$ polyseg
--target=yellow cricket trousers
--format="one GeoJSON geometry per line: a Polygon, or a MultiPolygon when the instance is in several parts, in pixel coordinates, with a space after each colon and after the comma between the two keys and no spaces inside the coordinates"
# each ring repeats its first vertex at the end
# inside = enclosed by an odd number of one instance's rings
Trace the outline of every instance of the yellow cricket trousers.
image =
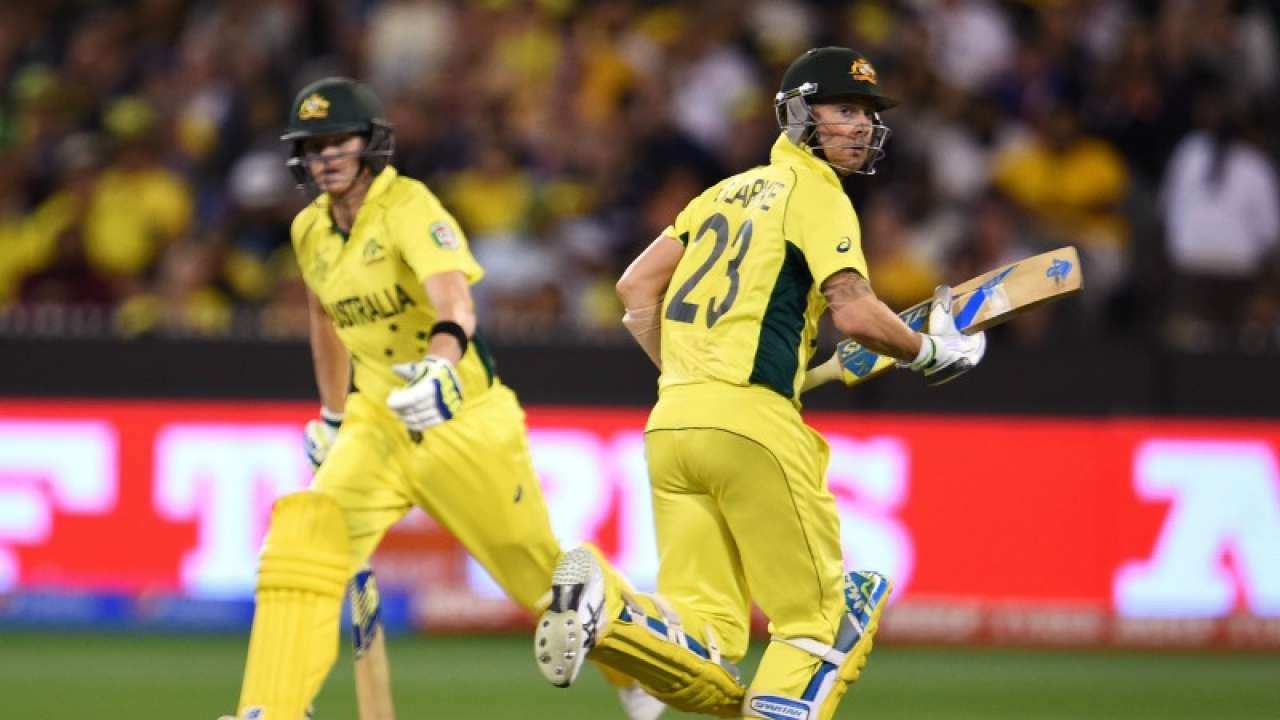
{"type": "MultiPolygon", "coordinates": [[[[822,437],[806,425],[789,401],[766,388],[708,384],[665,387],[645,431],[660,563],[657,590],[679,610],[687,629],[713,625],[727,658],[738,660],[747,650],[750,606],[753,599],[770,620],[772,634],[787,637],[807,637],[831,645],[845,610],[838,514],[825,477],[830,448],[822,437]]],[[[750,688],[798,697],[818,666],[818,659],[790,646],[774,643],[768,648],[750,688]]]]}
{"type": "Polygon", "coordinates": [[[469,399],[455,418],[422,433],[421,442],[414,442],[402,422],[384,405],[356,392],[348,397],[343,425],[328,456],[313,480],[312,489],[333,497],[342,508],[349,531],[353,571],[366,562],[387,529],[415,505],[421,507],[460,541],[512,599],[529,609],[548,588],[559,549],[530,456],[523,413],[512,390],[497,382],[483,395],[469,399]]]}

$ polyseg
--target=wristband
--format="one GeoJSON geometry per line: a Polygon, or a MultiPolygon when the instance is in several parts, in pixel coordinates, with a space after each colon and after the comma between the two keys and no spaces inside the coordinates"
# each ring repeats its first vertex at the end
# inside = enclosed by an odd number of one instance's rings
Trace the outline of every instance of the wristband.
{"type": "Polygon", "coordinates": [[[462,326],[455,322],[454,321],[439,321],[434,324],[430,332],[430,336],[433,337],[438,334],[447,334],[453,337],[458,342],[460,349],[459,357],[464,356],[467,350],[469,342],[467,335],[462,326]]]}
{"type": "Polygon", "coordinates": [[[341,412],[332,412],[322,405],[320,413],[320,417],[326,424],[335,429],[341,425],[345,414],[341,412]]]}
{"type": "Polygon", "coordinates": [[[921,348],[916,357],[908,366],[912,370],[920,370],[926,367],[934,360],[936,353],[936,344],[931,335],[921,333],[921,337],[922,341],[921,348]]]}

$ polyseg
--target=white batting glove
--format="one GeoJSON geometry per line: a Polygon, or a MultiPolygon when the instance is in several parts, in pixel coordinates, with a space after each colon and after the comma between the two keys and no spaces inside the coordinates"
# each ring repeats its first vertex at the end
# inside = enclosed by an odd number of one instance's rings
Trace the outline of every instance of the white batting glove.
{"type": "Polygon", "coordinates": [[[935,290],[929,317],[928,334],[923,335],[921,348],[915,360],[905,366],[924,373],[927,384],[934,386],[949,382],[977,366],[984,356],[986,345],[984,332],[967,335],[957,330],[951,310],[952,296],[950,287],[941,284],[935,290]]]}
{"type": "Polygon", "coordinates": [[[451,361],[438,356],[428,356],[419,362],[399,364],[392,367],[394,372],[409,383],[406,387],[392,391],[387,398],[387,404],[401,419],[410,430],[418,432],[431,428],[453,418],[461,406],[463,399],[460,382],[451,361]]]}
{"type": "Polygon", "coordinates": [[[335,440],[343,419],[343,414],[332,412],[322,406],[320,418],[311,420],[305,425],[304,434],[304,446],[308,457],[314,469],[318,469],[325,460],[329,451],[335,440]]]}

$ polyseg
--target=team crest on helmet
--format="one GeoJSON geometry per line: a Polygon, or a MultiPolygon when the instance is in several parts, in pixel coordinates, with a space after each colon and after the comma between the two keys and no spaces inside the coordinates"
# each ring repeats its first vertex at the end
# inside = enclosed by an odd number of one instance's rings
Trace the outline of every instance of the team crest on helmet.
{"type": "Polygon", "coordinates": [[[298,109],[298,116],[300,120],[317,119],[322,119],[328,117],[330,102],[318,93],[313,93],[303,100],[298,109]]]}
{"type": "Polygon", "coordinates": [[[877,85],[877,72],[867,59],[863,58],[857,58],[851,65],[850,70],[850,74],[854,80],[867,82],[873,85],[877,85]]]}

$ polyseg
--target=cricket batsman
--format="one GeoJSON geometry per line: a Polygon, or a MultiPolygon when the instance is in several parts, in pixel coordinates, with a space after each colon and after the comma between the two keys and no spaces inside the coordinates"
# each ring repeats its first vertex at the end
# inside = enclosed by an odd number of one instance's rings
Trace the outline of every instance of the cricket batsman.
{"type": "Polygon", "coordinates": [[[317,471],[310,489],[277,500],[260,557],[255,612],[238,710],[240,719],[301,720],[337,656],[340,608],[348,580],[367,561],[387,529],[416,505],[450,531],[515,601],[532,610],[543,594],[560,553],[530,456],[522,410],[513,392],[495,376],[493,360],[478,333],[470,286],[483,277],[460,227],[424,184],[402,176],[390,165],[395,136],[372,89],[346,78],[326,78],[304,88],[292,103],[284,141],[291,143],[290,171],[315,199],[295,217],[291,230],[293,248],[309,291],[310,341],[321,404],[320,417],[306,425],[306,449],[317,471]]]}
{"type": "Polygon", "coordinates": [[[552,602],[535,627],[535,663],[549,681],[564,688],[573,683],[586,656],[638,679],[653,696],[681,710],[726,717],[825,720],[833,717],[839,701],[864,667],[891,584],[878,572],[843,572],[837,507],[824,478],[830,452],[825,440],[802,421],[798,396],[814,349],[818,318],[828,307],[840,332],[922,374],[931,385],[951,379],[976,365],[984,355],[985,337],[960,335],[948,311],[949,289],[938,288],[927,334],[913,331],[876,297],[869,284],[856,214],[840,183],[842,175],[873,173],[889,133],[879,114],[897,103],[881,93],[875,68],[865,57],[844,47],[809,50],[789,66],[774,104],[781,131],[767,164],[730,177],[698,195],[629,267],[616,286],[627,311],[622,321],[661,370],[658,401],[647,422],[645,440],[659,550],[658,594],[639,594],[589,545],[566,552],[553,573],[552,602]],[[770,621],[771,639],[754,677],[745,685],[733,666],[748,650],[749,610],[754,599],[770,621]]]}

